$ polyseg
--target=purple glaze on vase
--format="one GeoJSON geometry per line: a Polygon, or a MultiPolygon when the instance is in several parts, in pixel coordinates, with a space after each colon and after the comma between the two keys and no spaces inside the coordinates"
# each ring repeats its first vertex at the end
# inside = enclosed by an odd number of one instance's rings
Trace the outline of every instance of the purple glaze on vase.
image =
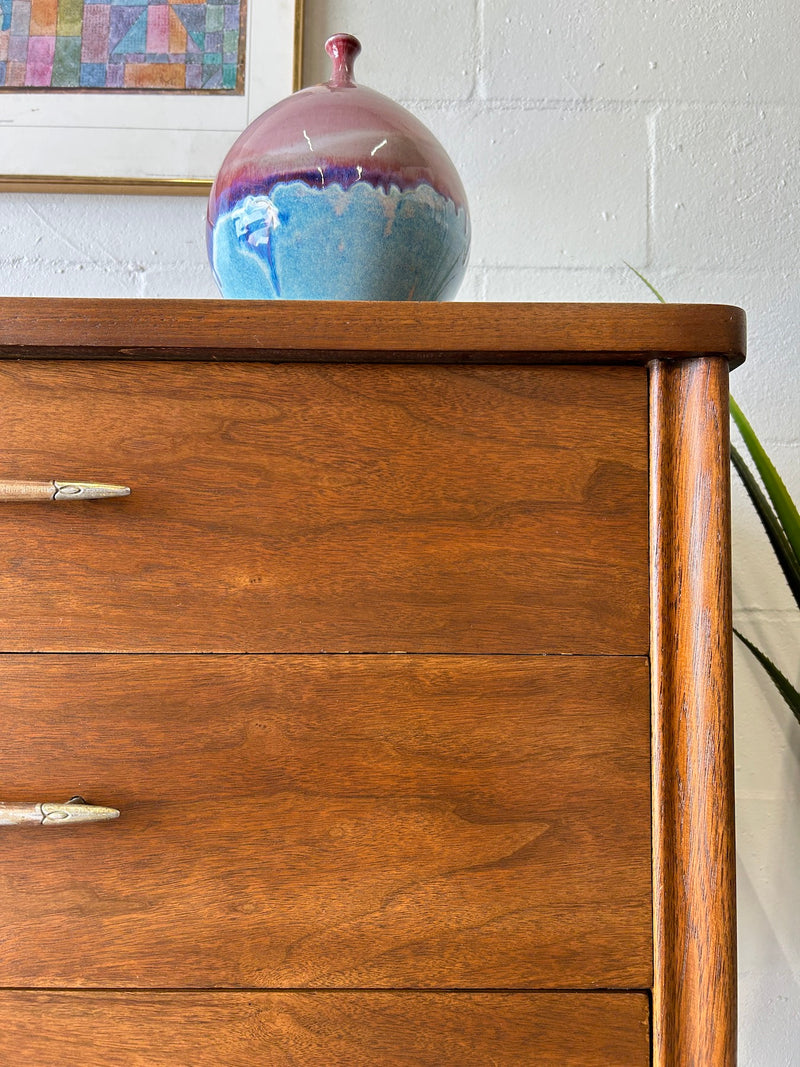
{"type": "Polygon", "coordinates": [[[260,116],[244,131],[225,158],[210,195],[207,227],[210,261],[222,293],[227,296],[357,299],[441,299],[454,295],[466,267],[470,237],[469,213],[463,186],[449,157],[427,128],[403,108],[378,92],[355,84],[353,68],[361,46],[355,37],[338,33],[325,44],[334,66],[329,82],[296,92],[260,116]]]}

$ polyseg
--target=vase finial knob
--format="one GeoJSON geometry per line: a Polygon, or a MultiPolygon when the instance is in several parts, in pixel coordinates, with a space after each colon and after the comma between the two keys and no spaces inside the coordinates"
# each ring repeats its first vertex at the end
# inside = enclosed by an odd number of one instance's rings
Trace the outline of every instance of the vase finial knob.
{"type": "Polygon", "coordinates": [[[355,85],[353,70],[355,60],[361,51],[361,45],[358,39],[352,35],[344,33],[332,35],[326,42],[325,47],[328,54],[332,59],[333,65],[331,84],[340,86],[345,85],[355,85]]]}

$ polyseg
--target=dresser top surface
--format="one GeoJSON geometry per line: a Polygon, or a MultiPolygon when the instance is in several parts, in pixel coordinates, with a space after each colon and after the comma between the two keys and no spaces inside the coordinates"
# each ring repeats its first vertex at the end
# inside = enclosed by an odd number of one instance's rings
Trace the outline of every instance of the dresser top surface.
{"type": "Polygon", "coordinates": [[[701,355],[723,356],[737,367],[745,357],[745,314],[740,308],[724,305],[636,303],[356,303],[280,301],[0,298],[0,358],[120,358],[149,359],[408,362],[608,363],[645,364],[655,358],[678,359],[701,355]]]}

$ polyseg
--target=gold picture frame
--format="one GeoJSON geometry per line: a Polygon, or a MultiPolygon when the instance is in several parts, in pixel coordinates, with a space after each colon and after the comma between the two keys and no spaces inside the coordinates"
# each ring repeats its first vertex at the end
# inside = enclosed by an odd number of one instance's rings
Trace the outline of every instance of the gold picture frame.
{"type": "MultiPolygon", "coordinates": [[[[7,173],[0,175],[0,192],[72,193],[81,194],[208,196],[214,176],[149,177],[116,175],[102,176],[89,174],[7,173]]],[[[279,4],[289,2],[293,26],[289,27],[291,62],[283,64],[291,73],[291,86],[287,85],[285,78],[282,86],[273,92],[274,99],[269,99],[260,106],[256,114],[291,91],[296,91],[302,84],[303,29],[304,23],[304,0],[278,0],[279,4]]],[[[14,120],[0,124],[0,147],[4,134],[15,129],[14,120]]],[[[248,0],[251,5],[265,4],[269,0],[248,0]]],[[[247,62],[255,62],[253,52],[248,49],[247,62]]],[[[230,130],[231,143],[240,130],[230,130]]],[[[8,158],[13,152],[0,152],[0,157],[8,158]]],[[[0,113],[2,113],[2,94],[0,94],[0,113]]],[[[41,126],[42,133],[50,127],[41,126]]],[[[164,133],[167,137],[170,131],[165,129],[164,133]]]]}

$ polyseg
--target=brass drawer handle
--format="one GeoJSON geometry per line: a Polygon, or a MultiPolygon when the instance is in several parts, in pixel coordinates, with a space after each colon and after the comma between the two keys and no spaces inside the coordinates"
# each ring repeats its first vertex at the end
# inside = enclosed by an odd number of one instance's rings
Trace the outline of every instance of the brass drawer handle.
{"type": "Polygon", "coordinates": [[[94,483],[55,481],[16,481],[0,480],[0,502],[42,502],[68,500],[85,500],[129,496],[131,489],[125,486],[94,483]]]}
{"type": "Polygon", "coordinates": [[[69,801],[62,803],[41,802],[37,803],[0,803],[0,826],[38,825],[52,826],[110,820],[119,817],[120,812],[113,808],[88,804],[82,796],[74,796],[69,801]]]}

